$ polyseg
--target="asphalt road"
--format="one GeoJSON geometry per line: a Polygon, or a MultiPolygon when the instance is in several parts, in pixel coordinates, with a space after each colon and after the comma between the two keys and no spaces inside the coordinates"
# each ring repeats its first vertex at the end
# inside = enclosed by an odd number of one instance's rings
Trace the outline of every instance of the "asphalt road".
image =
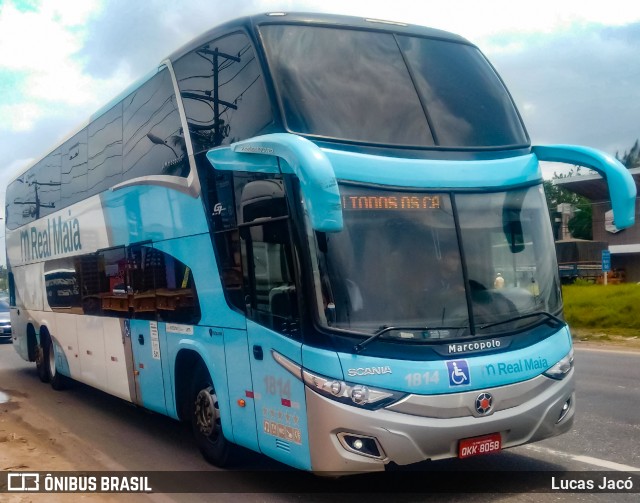
{"type": "MultiPolygon", "coordinates": [[[[342,495],[346,501],[360,501],[362,493],[380,493],[389,487],[410,487],[418,494],[404,495],[394,494],[393,500],[422,501],[429,500],[430,484],[438,484],[460,471],[473,472],[472,481],[486,476],[488,484],[500,493],[514,481],[513,472],[528,472],[531,476],[531,491],[549,489],[550,476],[538,472],[591,472],[598,483],[602,472],[622,474],[630,470],[640,470],[640,352],[608,351],[577,348],[576,353],[577,412],[573,430],[565,435],[489,456],[422,463],[413,470],[332,480],[322,479],[294,471],[283,472],[286,468],[259,455],[249,453],[243,461],[243,471],[231,473],[215,469],[202,459],[187,429],[173,420],[147,412],[89,387],[76,383],[68,391],[56,392],[38,380],[34,365],[21,360],[10,345],[2,344],[0,348],[0,391],[26,393],[33,404],[37,403],[40,412],[90,444],[112,462],[113,469],[136,471],[186,471],[194,483],[203,487],[221,484],[230,492],[242,490],[242,501],[328,501],[327,494],[314,494],[318,489],[361,494],[342,495]],[[272,494],[282,491],[284,480],[291,480],[291,494],[272,494]],[[499,471],[508,471],[507,477],[501,476],[499,471]]],[[[449,494],[437,499],[453,501],[635,501],[638,494],[566,494],[547,492],[541,494],[469,494],[463,497],[449,494]]],[[[212,495],[196,494],[187,498],[181,495],[152,495],[155,501],[209,501],[212,495]]],[[[236,494],[217,494],[215,501],[238,501],[236,494]]],[[[378,494],[379,501],[390,501],[388,494],[378,494]]],[[[374,494],[367,501],[378,500],[374,494]]]]}

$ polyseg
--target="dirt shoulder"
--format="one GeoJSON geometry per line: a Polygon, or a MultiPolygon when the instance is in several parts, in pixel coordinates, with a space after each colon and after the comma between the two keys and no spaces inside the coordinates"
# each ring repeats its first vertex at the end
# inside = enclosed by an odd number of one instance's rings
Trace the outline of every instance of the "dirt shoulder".
{"type": "Polygon", "coordinates": [[[578,348],[583,347],[615,350],[636,351],[640,352],[640,335],[635,331],[627,331],[627,333],[623,330],[612,330],[571,328],[574,345],[578,348]]]}
{"type": "Polygon", "coordinates": [[[29,401],[14,390],[8,390],[9,401],[0,405],[0,468],[4,471],[55,471],[76,470],[80,466],[87,470],[109,470],[104,464],[98,461],[99,455],[81,440],[62,428],[49,418],[44,416],[37,408],[31,407],[29,401]],[[41,429],[33,425],[46,425],[46,429],[41,429]]]}
{"type": "MultiPolygon", "coordinates": [[[[21,393],[15,390],[3,389],[2,393],[8,395],[9,400],[0,404],[0,470],[7,472],[105,471],[118,470],[118,466],[78,437],[63,428],[49,417],[44,415],[21,393]]],[[[0,494],[0,500],[9,503],[22,503],[44,501],[48,502],[91,501],[102,502],[131,501],[144,501],[147,497],[143,495],[89,494],[52,494],[40,493],[0,494]]],[[[5,484],[4,476],[0,481],[0,489],[5,484]]],[[[0,394],[0,399],[6,400],[6,396],[0,394]]]]}

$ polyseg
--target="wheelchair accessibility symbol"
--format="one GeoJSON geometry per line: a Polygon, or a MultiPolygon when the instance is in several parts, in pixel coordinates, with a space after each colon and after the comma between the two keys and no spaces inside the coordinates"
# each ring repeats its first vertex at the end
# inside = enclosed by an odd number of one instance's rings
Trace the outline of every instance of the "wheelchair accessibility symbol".
{"type": "Polygon", "coordinates": [[[461,386],[470,384],[470,375],[468,365],[466,360],[457,360],[455,361],[447,361],[446,363],[448,371],[449,381],[450,386],[461,386]]]}

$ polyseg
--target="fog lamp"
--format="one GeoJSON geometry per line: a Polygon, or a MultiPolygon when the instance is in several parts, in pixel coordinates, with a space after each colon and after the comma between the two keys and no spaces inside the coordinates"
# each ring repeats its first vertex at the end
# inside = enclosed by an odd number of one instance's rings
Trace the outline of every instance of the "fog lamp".
{"type": "Polygon", "coordinates": [[[347,433],[339,433],[338,437],[343,447],[350,451],[367,457],[371,457],[381,459],[384,457],[383,452],[376,438],[347,433]]]}

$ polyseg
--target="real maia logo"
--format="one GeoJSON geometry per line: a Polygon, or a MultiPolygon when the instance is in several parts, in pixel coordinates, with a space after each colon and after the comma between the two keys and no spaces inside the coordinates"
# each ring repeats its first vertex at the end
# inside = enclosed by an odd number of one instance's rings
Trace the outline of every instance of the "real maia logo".
{"type": "Polygon", "coordinates": [[[69,218],[65,220],[60,216],[47,220],[47,226],[43,229],[33,226],[20,232],[21,246],[21,256],[23,261],[39,260],[80,250],[82,249],[79,220],[76,218],[69,218]]]}

